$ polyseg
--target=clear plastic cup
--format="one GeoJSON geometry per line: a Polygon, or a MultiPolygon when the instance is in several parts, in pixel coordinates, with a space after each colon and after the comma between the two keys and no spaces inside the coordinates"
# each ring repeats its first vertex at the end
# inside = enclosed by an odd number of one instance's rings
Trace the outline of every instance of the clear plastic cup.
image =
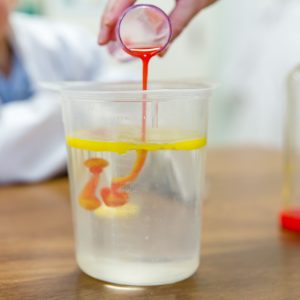
{"type": "Polygon", "coordinates": [[[288,97],[286,105],[285,123],[284,172],[283,201],[280,213],[280,221],[282,228],[288,230],[300,233],[300,188],[299,184],[300,178],[300,106],[300,64],[290,72],[288,79],[288,97]]]}
{"type": "Polygon", "coordinates": [[[138,5],[134,5],[128,8],[122,15],[117,23],[115,37],[116,35],[116,41],[110,42],[108,45],[109,52],[117,59],[121,61],[127,61],[132,59],[133,50],[140,49],[157,49],[157,53],[163,51],[169,44],[172,34],[172,27],[169,18],[165,12],[156,6],[147,4],[140,4],[138,5]]]}
{"type": "Polygon", "coordinates": [[[205,83],[178,83],[151,83],[148,91],[140,91],[140,83],[66,85],[62,92],[63,114],[68,150],[68,166],[71,189],[76,246],[76,259],[81,270],[92,277],[112,283],[128,285],[158,285],[172,283],[188,278],[197,270],[199,264],[201,211],[201,201],[203,192],[204,164],[207,129],[208,100],[212,92],[212,86],[205,83]],[[142,138],[142,103],[147,100],[146,133],[142,138]]]}

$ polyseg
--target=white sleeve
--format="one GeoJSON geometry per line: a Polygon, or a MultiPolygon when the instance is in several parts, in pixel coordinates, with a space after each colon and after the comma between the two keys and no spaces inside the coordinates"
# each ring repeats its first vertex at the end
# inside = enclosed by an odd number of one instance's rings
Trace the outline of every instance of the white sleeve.
{"type": "Polygon", "coordinates": [[[60,105],[57,96],[47,92],[42,92],[28,100],[14,102],[0,106],[0,184],[16,182],[30,182],[45,179],[58,174],[64,171],[66,167],[66,149],[64,141],[64,137],[60,105]]]}

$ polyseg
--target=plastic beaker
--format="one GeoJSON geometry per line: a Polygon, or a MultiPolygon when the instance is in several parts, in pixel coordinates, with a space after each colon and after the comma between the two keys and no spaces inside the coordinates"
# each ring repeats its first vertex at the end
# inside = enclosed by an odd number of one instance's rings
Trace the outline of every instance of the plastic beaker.
{"type": "Polygon", "coordinates": [[[68,167],[71,187],[76,246],[76,256],[78,264],[85,273],[95,278],[117,284],[134,285],[156,285],[172,283],[189,277],[197,270],[199,262],[202,184],[204,173],[204,163],[207,128],[208,101],[213,89],[211,85],[203,83],[150,83],[147,91],[140,91],[140,83],[108,84],[85,84],[65,86],[62,91],[63,114],[68,148],[68,167]],[[146,100],[147,109],[146,125],[146,134],[142,139],[142,103],[146,100]]]}
{"type": "Polygon", "coordinates": [[[286,108],[285,125],[285,145],[284,168],[284,179],[283,194],[284,200],[282,209],[280,213],[280,218],[281,226],[285,229],[298,232],[300,233],[300,184],[299,186],[300,178],[300,66],[298,66],[289,74],[288,81],[288,95],[286,108]]]}

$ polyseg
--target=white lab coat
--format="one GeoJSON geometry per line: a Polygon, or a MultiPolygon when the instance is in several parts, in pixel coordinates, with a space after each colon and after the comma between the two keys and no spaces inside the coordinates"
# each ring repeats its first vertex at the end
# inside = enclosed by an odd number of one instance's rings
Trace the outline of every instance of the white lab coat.
{"type": "Polygon", "coordinates": [[[11,19],[13,45],[25,67],[35,91],[35,95],[26,101],[19,101],[2,105],[0,100],[0,184],[19,182],[29,182],[43,180],[65,171],[66,167],[66,152],[59,96],[39,88],[39,82],[58,81],[81,81],[101,79],[106,71],[102,51],[96,42],[96,37],[92,37],[86,32],[78,28],[71,28],[65,25],[51,22],[38,18],[33,18],[18,14],[14,14],[11,19]]]}

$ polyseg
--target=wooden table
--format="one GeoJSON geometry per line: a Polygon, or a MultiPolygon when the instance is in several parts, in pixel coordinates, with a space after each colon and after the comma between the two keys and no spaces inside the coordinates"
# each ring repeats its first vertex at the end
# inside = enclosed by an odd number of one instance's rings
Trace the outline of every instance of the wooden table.
{"type": "Polygon", "coordinates": [[[209,299],[248,299],[255,300],[266,299],[271,300],[300,299],[300,235],[283,232],[278,228],[277,215],[280,206],[281,188],[281,165],[280,154],[275,151],[252,149],[210,151],[208,165],[208,197],[204,205],[204,218],[202,252],[202,260],[199,270],[192,278],[173,285],[147,288],[135,288],[115,286],[98,281],[82,273],[77,267],[74,259],[72,229],[68,186],[66,178],[36,185],[4,187],[0,188],[0,299],[40,300],[49,299],[102,299],[136,299],[140,300],[209,299]]]}

